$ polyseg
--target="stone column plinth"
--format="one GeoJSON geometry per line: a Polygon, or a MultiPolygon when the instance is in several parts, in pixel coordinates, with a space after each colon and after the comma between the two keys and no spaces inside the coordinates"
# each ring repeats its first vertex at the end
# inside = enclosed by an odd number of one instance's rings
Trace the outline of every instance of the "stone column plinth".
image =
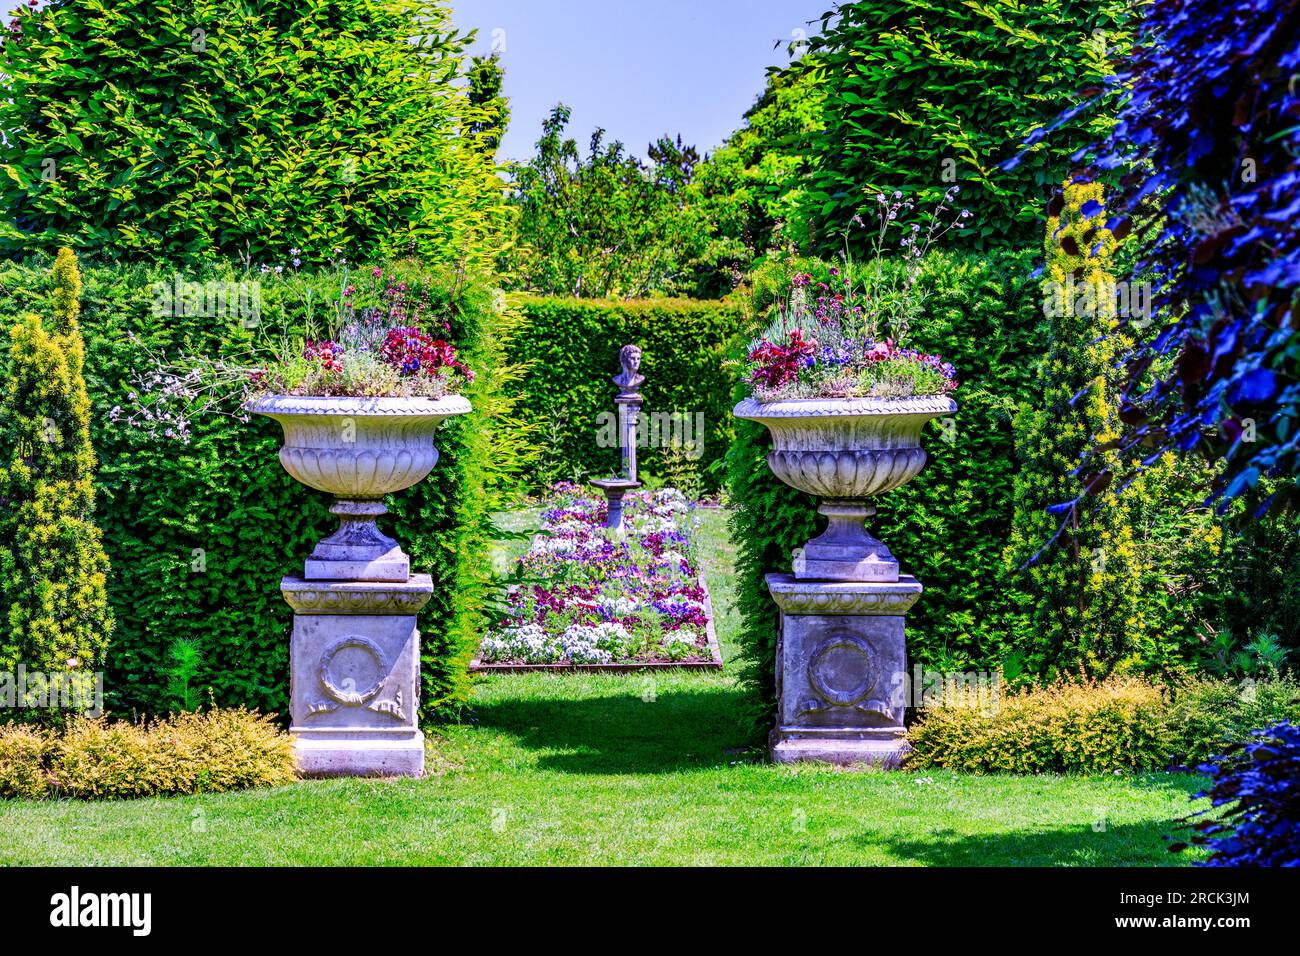
{"type": "Polygon", "coordinates": [[[624,533],[624,497],[630,491],[638,489],[642,486],[639,481],[631,481],[624,478],[591,480],[590,484],[600,489],[606,497],[607,503],[607,518],[605,527],[616,534],[620,535],[624,533]]]}
{"type": "Polygon", "coordinates": [[[908,574],[892,582],[840,582],[800,580],[789,574],[768,574],[765,581],[780,611],[777,657],[777,723],[770,737],[771,758],[780,764],[803,760],[896,767],[908,749],[903,722],[906,693],[905,615],[922,593],[922,585],[908,574]]]}
{"type": "Polygon", "coordinates": [[[424,764],[424,740],[418,725],[419,655],[418,613],[432,597],[431,575],[417,573],[404,582],[378,582],[310,580],[294,575],[283,577],[280,591],[295,612],[290,654],[291,680],[291,729],[298,772],[310,776],[369,775],[422,775],[424,764]]]}

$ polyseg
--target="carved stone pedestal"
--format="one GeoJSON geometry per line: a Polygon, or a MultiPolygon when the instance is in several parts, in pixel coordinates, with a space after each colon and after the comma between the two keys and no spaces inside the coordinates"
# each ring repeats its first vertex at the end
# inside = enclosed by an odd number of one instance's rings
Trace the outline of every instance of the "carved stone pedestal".
{"type": "Polygon", "coordinates": [[[615,478],[592,480],[590,484],[600,489],[605,495],[607,502],[607,516],[605,527],[616,534],[620,535],[624,533],[624,498],[627,493],[641,487],[641,482],[615,478]]]}
{"type": "Polygon", "coordinates": [[[283,577],[280,591],[295,613],[290,652],[291,682],[291,727],[298,772],[311,776],[395,775],[420,776],[424,767],[424,740],[418,727],[419,641],[416,616],[432,596],[432,580],[428,574],[417,574],[402,582],[377,582],[310,580],[294,575],[283,577]]]}
{"type": "Polygon", "coordinates": [[[781,611],[777,653],[777,724],[769,737],[772,760],[783,763],[803,760],[896,767],[908,749],[903,723],[906,685],[905,615],[923,591],[917,579],[903,574],[897,581],[851,582],[805,581],[788,574],[769,574],[766,578],[770,593],[781,611]]]}

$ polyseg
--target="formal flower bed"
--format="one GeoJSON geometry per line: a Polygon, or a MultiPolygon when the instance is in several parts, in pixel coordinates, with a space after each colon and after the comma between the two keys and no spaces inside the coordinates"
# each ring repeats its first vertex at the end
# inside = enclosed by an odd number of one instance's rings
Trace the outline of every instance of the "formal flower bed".
{"type": "Polygon", "coordinates": [[[612,537],[604,528],[606,502],[575,484],[558,484],[542,515],[543,527],[519,562],[522,582],[509,587],[506,617],[486,635],[480,650],[479,664],[533,665],[690,664],[716,663],[716,642],[711,639],[711,609],[693,555],[690,537],[692,505],[675,489],[629,494],[625,499],[625,537],[612,537]]]}

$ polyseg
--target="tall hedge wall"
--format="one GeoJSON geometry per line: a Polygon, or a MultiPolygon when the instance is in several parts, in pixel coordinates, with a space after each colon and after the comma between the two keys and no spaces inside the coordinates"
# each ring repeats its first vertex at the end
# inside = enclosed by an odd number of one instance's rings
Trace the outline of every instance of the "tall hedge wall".
{"type": "Polygon", "coordinates": [[[509,219],[487,126],[495,118],[464,81],[469,37],[455,29],[449,4],[438,0],[120,0],[111,2],[53,2],[20,12],[0,47],[0,72],[5,78],[0,112],[0,249],[10,256],[65,245],[114,257],[180,260],[245,257],[255,262],[288,260],[290,247],[304,249],[306,259],[324,259],[335,247],[354,260],[417,252],[440,261],[490,262],[508,238],[509,219]]]}
{"type": "MultiPolygon", "coordinates": [[[[1008,581],[1001,557],[1011,522],[1014,449],[1011,416],[1018,402],[1026,398],[1040,344],[1037,332],[1041,320],[1037,284],[1028,279],[1033,263],[1028,254],[997,253],[982,255],[934,255],[927,260],[921,282],[930,289],[925,323],[917,323],[911,336],[916,347],[943,355],[957,366],[960,384],[952,444],[945,442],[942,423],[928,425],[923,438],[932,458],[926,470],[909,484],[873,502],[879,511],[869,528],[893,550],[904,570],[917,576],[926,590],[908,617],[909,654],[931,665],[998,662],[1013,638],[1002,613],[1008,581]]],[[[771,719],[777,615],[763,581],[764,573],[789,570],[792,551],[821,527],[814,499],[777,481],[764,462],[771,443],[766,428],[753,422],[737,422],[736,439],[727,458],[728,484],[738,510],[733,513],[733,536],[739,550],[738,601],[743,620],[743,672],[756,724],[771,719]]],[[[825,264],[795,260],[782,271],[760,272],[754,279],[753,308],[765,312],[795,270],[826,278],[825,264]]],[[[736,400],[748,392],[745,386],[736,387],[736,400]]]]}
{"type": "MultiPolygon", "coordinates": [[[[637,344],[643,349],[645,411],[703,413],[703,451],[696,464],[706,488],[717,488],[722,480],[721,460],[735,432],[730,412],[736,371],[723,365],[728,346],[741,327],[743,311],[738,302],[666,299],[631,301],[586,300],[552,297],[510,296],[511,305],[522,315],[520,327],[508,350],[510,361],[527,365],[518,412],[520,419],[534,427],[543,450],[542,466],[535,474],[537,481],[606,476],[620,462],[617,448],[600,446],[597,440],[599,415],[614,410],[612,376],[619,370],[618,355],[623,344],[637,344]]],[[[664,468],[663,449],[641,449],[637,456],[643,471],[653,476],[664,468]]]]}
{"type": "MultiPolygon", "coordinates": [[[[160,268],[84,265],[82,324],[87,342],[86,376],[94,408],[91,432],[99,458],[97,514],[111,562],[110,599],[118,622],[108,657],[105,687],[108,706],[120,713],[163,711],[172,704],[166,690],[170,646],[178,639],[194,640],[203,664],[195,682],[223,705],[243,704],[285,713],[288,693],[288,641],[292,617],[276,586],[282,574],[298,571],[313,543],[336,526],[327,498],[291,480],[278,463],[279,426],[262,417],[247,423],[211,415],[196,422],[189,446],[155,440],[108,419],[111,407],[126,404],[133,369],[142,368],[141,342],[156,351],[233,355],[256,339],[300,332],[308,308],[320,315],[337,297],[341,276],[330,270],[275,276],[189,271],[185,281],[262,281],[261,323],[250,331],[233,318],[155,316],[150,285],[174,277],[160,268]]],[[[494,311],[488,291],[408,264],[396,266],[415,289],[426,288],[434,305],[451,317],[452,335],[481,375],[469,394],[476,412],[445,425],[436,441],[443,455],[430,478],[389,502],[394,514],[386,521],[420,570],[432,573],[436,595],[421,616],[423,659],[422,711],[427,719],[452,716],[467,697],[466,663],[476,640],[483,589],[491,571],[483,542],[495,492],[517,461],[518,431],[503,429],[511,400],[499,397],[512,375],[502,356],[513,320],[494,311]]],[[[22,310],[44,312],[49,290],[49,262],[0,265],[0,321],[7,327],[22,310]]]]}
{"type": "Polygon", "coordinates": [[[800,146],[812,171],[801,184],[803,200],[793,215],[790,234],[805,247],[836,255],[847,242],[861,255],[871,247],[871,230],[846,230],[857,212],[875,220],[875,194],[900,189],[927,209],[953,184],[962,185],[960,203],[975,215],[948,241],[969,249],[1014,248],[1021,242],[1035,243],[1041,233],[1041,211],[1056,185],[1072,168],[1071,153],[1104,136],[1114,120],[1094,109],[1062,117],[1085,87],[1103,82],[1130,44],[1127,22],[1135,0],[1039,0],[1027,3],[932,0],[855,0],[835,4],[809,43],[814,79],[824,92],[822,120],[800,146]],[[1054,136],[1024,154],[1014,172],[997,166],[1012,157],[1031,130],[1054,124],[1054,136]]]}

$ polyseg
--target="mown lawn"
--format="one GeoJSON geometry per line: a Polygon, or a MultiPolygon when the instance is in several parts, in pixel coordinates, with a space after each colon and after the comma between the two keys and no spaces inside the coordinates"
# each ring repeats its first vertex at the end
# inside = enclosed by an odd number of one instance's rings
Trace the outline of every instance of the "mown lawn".
{"type": "MultiPolygon", "coordinates": [[[[486,678],[479,684],[473,722],[444,729],[429,742],[430,777],[420,780],[309,781],[270,791],[111,803],[0,801],[0,864],[349,864],[1165,865],[1191,861],[1166,852],[1162,836],[1176,832],[1172,821],[1188,812],[1199,778],[1167,774],[1089,778],[977,777],[944,772],[885,773],[773,767],[745,745],[738,691],[729,675],[680,673],[667,675],[517,675],[486,678]]],[[[701,512],[701,543],[725,656],[734,656],[736,627],[730,583],[731,553],[722,512],[701,512]]],[[[527,515],[512,519],[514,529],[527,527],[527,515]]]]}

